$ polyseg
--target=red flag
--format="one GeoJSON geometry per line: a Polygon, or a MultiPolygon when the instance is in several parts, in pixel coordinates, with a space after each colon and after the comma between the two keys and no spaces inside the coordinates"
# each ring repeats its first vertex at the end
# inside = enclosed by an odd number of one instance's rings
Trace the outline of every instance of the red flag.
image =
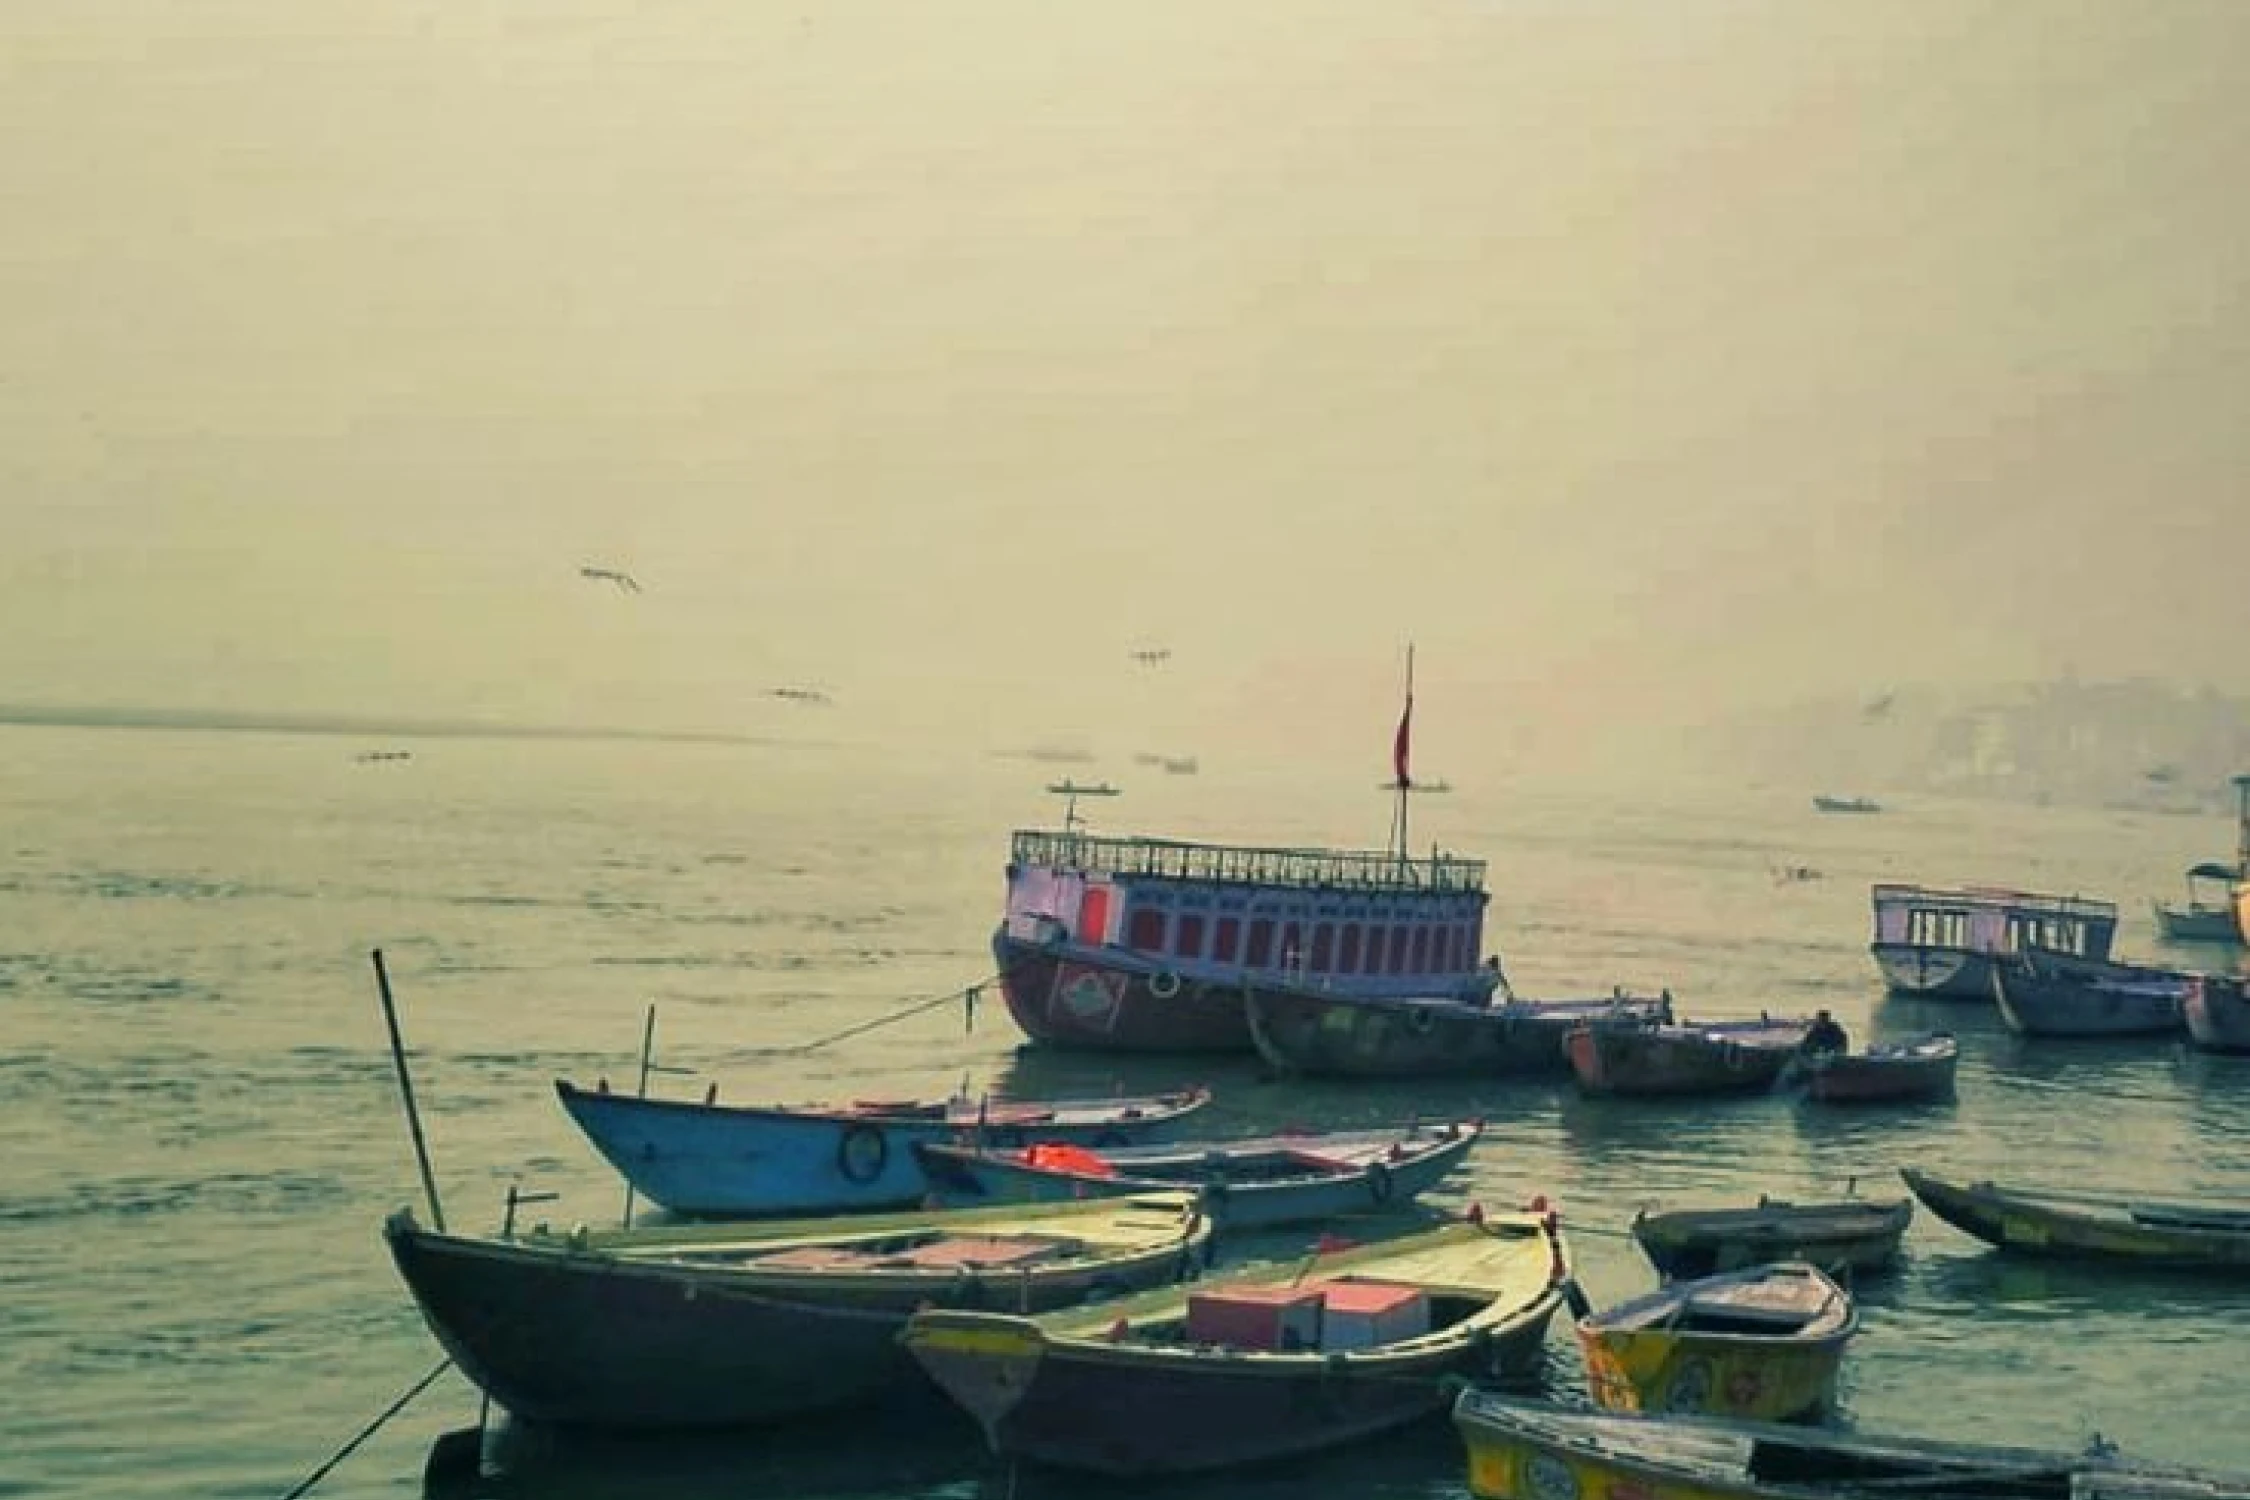
{"type": "Polygon", "coordinates": [[[1395,736],[1393,754],[1396,785],[1403,788],[1411,785],[1409,770],[1410,730],[1413,705],[1412,693],[1409,689],[1395,736]]]}

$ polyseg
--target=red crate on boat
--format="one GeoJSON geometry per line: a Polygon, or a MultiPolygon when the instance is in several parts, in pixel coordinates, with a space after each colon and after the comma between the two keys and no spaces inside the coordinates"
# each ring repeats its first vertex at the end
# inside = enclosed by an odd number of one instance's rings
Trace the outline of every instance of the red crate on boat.
{"type": "Polygon", "coordinates": [[[1378,1346],[1416,1337],[1430,1332],[1431,1320],[1427,1295],[1421,1288],[1373,1281],[1338,1280],[1321,1284],[1324,1306],[1320,1347],[1328,1351],[1378,1346]]]}
{"type": "Polygon", "coordinates": [[[1245,1349],[1281,1352],[1318,1347],[1320,1339],[1323,1294],[1316,1288],[1244,1286],[1212,1289],[1190,1293],[1186,1329],[1190,1341],[1245,1349]]]}

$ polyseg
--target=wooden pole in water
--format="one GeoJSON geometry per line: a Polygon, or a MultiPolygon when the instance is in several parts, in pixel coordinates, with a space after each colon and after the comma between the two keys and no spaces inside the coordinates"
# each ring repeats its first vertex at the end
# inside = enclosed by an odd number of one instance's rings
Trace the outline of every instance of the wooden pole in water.
{"type": "MultiPolygon", "coordinates": [[[[654,1002],[649,1002],[646,1012],[636,1091],[636,1097],[645,1099],[651,1064],[656,1007],[654,1002]]],[[[635,1196],[634,1185],[628,1177],[621,1223],[626,1228],[631,1228],[635,1196]]]]}
{"type": "Polygon", "coordinates": [[[388,1031],[390,1045],[421,1176],[430,1208],[433,1226],[440,1234],[447,1230],[419,1117],[382,951],[378,947],[371,954],[388,1031]]]}

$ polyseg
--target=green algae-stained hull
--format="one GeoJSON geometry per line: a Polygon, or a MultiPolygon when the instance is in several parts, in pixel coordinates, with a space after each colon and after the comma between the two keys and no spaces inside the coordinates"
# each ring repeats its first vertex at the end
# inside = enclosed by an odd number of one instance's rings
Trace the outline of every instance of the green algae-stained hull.
{"type": "MultiPolygon", "coordinates": [[[[833,1274],[712,1264],[712,1250],[625,1254],[555,1240],[537,1243],[465,1238],[426,1231],[400,1212],[383,1229],[395,1261],[438,1341],[468,1377],[515,1417],[558,1425],[619,1429],[712,1427],[775,1421],[870,1399],[916,1374],[896,1338],[917,1307],[995,1305],[1046,1309],[1166,1282],[1199,1265],[1209,1229],[1176,1195],[1165,1212],[1149,1209],[1150,1229],[1137,1247],[1059,1261],[1022,1271],[833,1274]]],[[[1067,1235],[1072,1212],[1089,1218],[1126,1200],[1110,1200],[1015,1220],[1067,1235]]],[[[661,1247],[711,1245],[658,1231],[644,1238],[661,1247]]],[[[1007,1219],[979,1211],[952,1217],[1001,1229],[1007,1219]]]]}
{"type": "Polygon", "coordinates": [[[2250,1276],[2250,1206],[2208,1208],[1998,1187],[1990,1182],[1956,1183],[1915,1168],[1901,1168],[1903,1180],[1931,1212],[1962,1231],[2006,1251],[2051,1257],[2093,1259],[2165,1268],[2192,1269],[2250,1276]]]}

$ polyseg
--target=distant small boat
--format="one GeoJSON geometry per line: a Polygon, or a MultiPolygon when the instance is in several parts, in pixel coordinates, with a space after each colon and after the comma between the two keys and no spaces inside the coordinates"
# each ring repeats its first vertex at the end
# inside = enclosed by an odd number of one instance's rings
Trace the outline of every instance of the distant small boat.
{"type": "Polygon", "coordinates": [[[2049,1257],[2105,1259],[2148,1266],[2250,1273],[2250,1204],[2158,1202],[2121,1195],[2000,1186],[1989,1181],[1959,1182],[1916,1168],[1901,1168],[1901,1176],[1927,1209],[1959,1230],[2001,1249],[2049,1257]]]}
{"type": "Polygon", "coordinates": [[[916,1147],[934,1187],[946,1202],[1048,1202],[1181,1189],[1200,1191],[1210,1215],[1225,1228],[1239,1229],[1315,1221],[1339,1215],[1402,1208],[1457,1167],[1483,1132],[1479,1121],[1348,1132],[1310,1132],[1240,1139],[1101,1148],[1041,1143],[1008,1151],[938,1143],[916,1147]]]}
{"type": "Polygon", "coordinates": [[[1880,1436],[1816,1427],[1674,1415],[1587,1411],[1471,1387],[1456,1399],[1452,1420],[1467,1449],[1468,1488],[1478,1500],[1557,1500],[1573,1496],[1645,1500],[1852,1500],[1884,1495],[1940,1497],[2051,1496],[2058,1500],[2239,1500],[2250,1491],[2250,1479],[2130,1460],[2103,1443],[2073,1454],[1880,1436]]]}
{"type": "Polygon", "coordinates": [[[2030,947],[2090,959],[2107,958],[2119,916],[2113,902],[2013,890],[1878,883],[1871,887],[1874,931],[1870,951],[1887,984],[1897,992],[1932,997],[1990,1000],[1993,961],[2030,947]]]}
{"type": "Polygon", "coordinates": [[[1831,1406],[1844,1351],[1859,1326],[1858,1312],[1845,1289],[1812,1264],[1790,1261],[1670,1283],[1659,1290],[1578,1319],[1577,1330],[1595,1403],[1605,1408],[1774,1420],[1809,1415],[1831,1406]]]}
{"type": "Polygon", "coordinates": [[[1873,799],[1864,797],[1841,797],[1823,794],[1819,794],[1812,797],[1813,808],[1822,813],[1853,814],[1871,814],[1883,811],[1881,804],[1873,799]]]}
{"type": "Polygon", "coordinates": [[[1762,1017],[1754,1020],[1696,1021],[1641,1027],[1578,1025],[1568,1032],[1563,1046],[1580,1089],[1590,1094],[1657,1096],[1759,1092],[1773,1087],[1796,1056],[1811,1024],[1808,1020],[1762,1017]]]}
{"type": "Polygon", "coordinates": [[[2250,988],[2240,976],[2201,974],[2189,976],[2182,994],[2182,1019],[2194,1045],[2208,1051],[2250,1053],[2250,988]]]}
{"type": "Polygon", "coordinates": [[[1154,1096],[1057,1100],[860,1101],[835,1105],[746,1106],[644,1097],[584,1089],[560,1079],[554,1084],[563,1107],[603,1157],[642,1195],[675,1213],[711,1216],[778,1215],[905,1207],[918,1204],[931,1188],[914,1145],[980,1137],[989,1144],[1022,1144],[1043,1139],[1121,1146],[1171,1130],[1211,1101],[1207,1088],[1154,1096]]]}
{"type": "Polygon", "coordinates": [[[1238,1268],[1202,1282],[1034,1318],[939,1310],[916,1316],[903,1337],[908,1350],[945,1392],[979,1422],[996,1452],[1065,1468],[1125,1476],[1176,1474],[1313,1452],[1402,1426],[1444,1410],[1453,1390],[1446,1377],[1524,1375],[1537,1368],[1548,1324],[1573,1289],[1564,1244],[1552,1215],[1507,1214],[1466,1221],[1293,1261],[1238,1268]]]}
{"type": "Polygon", "coordinates": [[[431,1330],[465,1375],[514,1416],[539,1423],[624,1430],[725,1426],[776,1421],[864,1401],[912,1382],[914,1374],[896,1339],[919,1307],[974,1305],[988,1296],[1037,1310],[1170,1281],[1201,1267],[1211,1230],[1188,1193],[1078,1203],[812,1220],[470,1237],[424,1229],[403,1209],[383,1225],[394,1261],[431,1330]]]}
{"type": "Polygon", "coordinates": [[[2242,943],[2245,938],[2238,924],[2234,888],[2243,878],[2242,867],[2208,862],[2192,866],[2186,873],[2186,899],[2184,903],[2152,902],[2153,913],[2164,936],[2179,941],[2242,943]]]}
{"type": "Polygon", "coordinates": [[[1910,1198],[1799,1203],[1762,1198],[1752,1207],[1685,1209],[1635,1215],[1630,1233],[1654,1266],[1666,1277],[1694,1278],[1787,1260],[1807,1261],[1831,1273],[1875,1271],[1895,1260],[1913,1212],[1910,1198]]]}
{"type": "Polygon", "coordinates": [[[1246,986],[1244,1001],[1252,1041],[1267,1064],[1280,1072],[1313,1076],[1395,1077],[1470,1074],[1493,1076],[1567,1076],[1571,1068],[1562,1041],[1574,1025],[1645,1027],[1670,1019],[1669,999],[1613,993],[1603,998],[1541,1000],[1516,998],[1490,1004],[1448,999],[1373,999],[1302,987],[1246,986]]]}
{"type": "Polygon", "coordinates": [[[2029,949],[1993,966],[1994,995],[2004,1022],[2021,1035],[2047,1037],[2106,1037],[2176,1033],[2182,1028],[2181,1012],[2187,975],[2181,971],[2102,961],[2077,960],[2029,949]]]}
{"type": "Polygon", "coordinates": [[[1885,1102],[1943,1098],[1953,1094],[1959,1051],[1957,1040],[1949,1033],[1939,1032],[1920,1037],[1873,1044],[1857,1052],[1824,1052],[1808,1054],[1798,1061],[1807,1099],[1830,1103],[1885,1102]]]}

